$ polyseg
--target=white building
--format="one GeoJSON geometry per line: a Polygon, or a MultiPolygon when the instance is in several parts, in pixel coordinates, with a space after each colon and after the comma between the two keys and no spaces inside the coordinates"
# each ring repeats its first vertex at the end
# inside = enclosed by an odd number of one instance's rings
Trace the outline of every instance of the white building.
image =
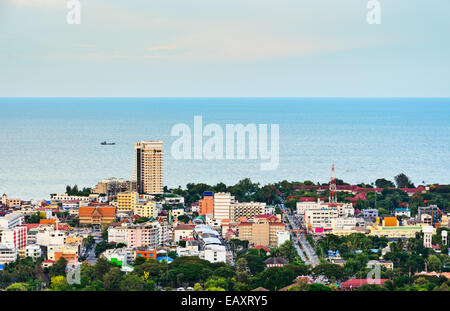
{"type": "Polygon", "coordinates": [[[178,256],[199,256],[199,242],[195,240],[190,240],[186,241],[186,247],[184,247],[178,246],[176,250],[178,256]]]}
{"type": "Polygon", "coordinates": [[[36,235],[36,244],[39,245],[43,246],[56,245],[61,245],[65,243],[66,234],[64,231],[58,230],[40,230],[36,235]]]}
{"type": "Polygon", "coordinates": [[[173,240],[176,244],[181,240],[191,238],[193,237],[194,229],[192,225],[185,224],[181,224],[174,228],[173,233],[174,235],[173,240]]]}
{"type": "Polygon", "coordinates": [[[123,248],[113,249],[109,249],[103,252],[101,256],[105,258],[109,261],[114,261],[119,262],[123,265],[128,264],[129,254],[129,249],[128,249],[124,247],[123,248]]]}
{"type": "Polygon", "coordinates": [[[176,195],[171,195],[173,196],[168,196],[163,198],[163,200],[162,204],[167,205],[180,205],[180,204],[184,205],[185,201],[184,202],[184,197],[176,195]]]}
{"type": "Polygon", "coordinates": [[[338,218],[338,212],[336,208],[332,208],[324,207],[319,208],[315,207],[316,208],[306,208],[304,216],[304,222],[308,230],[309,231],[318,232],[322,232],[325,230],[332,230],[332,220],[338,218]]]}
{"type": "Polygon", "coordinates": [[[0,226],[0,244],[9,244],[13,247],[17,249],[24,249],[27,244],[27,228],[26,226],[22,226],[18,225],[20,226],[15,226],[11,228],[1,228],[0,226]]]}
{"type": "Polygon", "coordinates": [[[200,254],[200,258],[204,259],[212,263],[221,262],[226,262],[226,256],[227,258],[226,250],[225,246],[221,245],[211,244],[207,245],[205,245],[204,249],[200,254]]]}
{"type": "Polygon", "coordinates": [[[30,257],[34,259],[40,258],[42,254],[41,248],[39,245],[35,245],[31,244],[25,247],[26,257],[30,257]]]}
{"type": "Polygon", "coordinates": [[[121,226],[114,227],[110,227],[107,229],[108,235],[108,242],[111,243],[122,243],[126,244],[128,241],[128,231],[127,224],[123,222],[121,226]]]}
{"type": "Polygon", "coordinates": [[[422,231],[424,235],[424,246],[428,248],[432,248],[432,237],[434,230],[435,229],[431,226],[424,226],[422,229],[422,231]]]}
{"type": "Polygon", "coordinates": [[[66,194],[66,193],[64,194],[56,194],[51,197],[51,200],[54,201],[81,201],[79,202],[84,201],[89,202],[94,201],[97,196],[94,195],[90,196],[72,196],[66,194]]]}
{"type": "Polygon", "coordinates": [[[16,261],[18,256],[18,251],[11,245],[1,245],[0,243],[0,264],[2,264],[2,265],[16,261]]]}
{"type": "Polygon", "coordinates": [[[270,214],[275,214],[275,207],[273,206],[265,206],[263,212],[261,213],[266,215],[270,214]]]}
{"type": "Polygon", "coordinates": [[[5,228],[11,229],[24,223],[24,217],[22,213],[20,212],[13,212],[1,217],[0,218],[0,227],[5,228]]]}
{"type": "Polygon", "coordinates": [[[319,198],[317,201],[310,200],[306,200],[300,201],[296,203],[296,207],[297,215],[299,215],[304,216],[306,209],[316,208],[318,207],[322,207],[323,204],[325,204],[324,201],[319,198]]]}
{"type": "Polygon", "coordinates": [[[220,222],[224,219],[230,219],[230,208],[231,204],[234,199],[231,195],[230,193],[223,193],[219,192],[214,194],[214,218],[217,222],[222,223],[220,222]]]}

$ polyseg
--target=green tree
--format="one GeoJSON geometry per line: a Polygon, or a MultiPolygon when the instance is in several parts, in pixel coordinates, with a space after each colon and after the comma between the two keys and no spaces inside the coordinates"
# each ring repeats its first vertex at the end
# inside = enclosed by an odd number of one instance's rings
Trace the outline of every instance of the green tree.
{"type": "Polygon", "coordinates": [[[121,289],[122,274],[119,268],[115,267],[111,269],[110,270],[110,271],[105,274],[103,278],[104,282],[104,286],[105,290],[110,291],[117,291],[121,289]]]}
{"type": "Polygon", "coordinates": [[[50,268],[49,271],[49,275],[50,277],[59,276],[65,276],[66,274],[67,261],[64,257],[60,257],[50,268]]]}
{"type": "Polygon", "coordinates": [[[404,174],[402,173],[396,176],[395,177],[395,181],[397,185],[397,188],[412,188],[416,187],[414,185],[409,178],[404,174]]]}
{"type": "Polygon", "coordinates": [[[377,188],[391,188],[395,187],[394,183],[391,181],[387,180],[384,178],[380,178],[375,181],[375,184],[377,188]]]}
{"type": "Polygon", "coordinates": [[[61,275],[59,275],[51,277],[51,289],[55,291],[65,291],[69,290],[70,286],[67,282],[67,281],[65,277],[61,275]]]}
{"type": "Polygon", "coordinates": [[[441,271],[442,263],[440,259],[435,255],[429,255],[427,259],[429,269],[433,271],[439,272],[441,271]]]}
{"type": "Polygon", "coordinates": [[[292,241],[289,240],[285,242],[278,248],[280,256],[287,259],[290,263],[291,262],[295,261],[298,255],[296,250],[292,241]]]}
{"type": "Polygon", "coordinates": [[[27,291],[28,289],[27,283],[14,283],[6,288],[5,291],[27,291]]]}
{"type": "Polygon", "coordinates": [[[120,284],[120,289],[123,291],[140,291],[144,290],[145,282],[141,276],[140,278],[137,274],[133,273],[129,273],[124,276],[120,284]]]}
{"type": "Polygon", "coordinates": [[[203,288],[200,283],[195,283],[193,289],[195,291],[203,291],[203,288]]]}
{"type": "Polygon", "coordinates": [[[313,268],[313,271],[316,276],[322,275],[326,276],[329,280],[333,279],[337,281],[343,280],[345,277],[345,272],[344,268],[338,265],[330,263],[321,263],[313,268]]]}

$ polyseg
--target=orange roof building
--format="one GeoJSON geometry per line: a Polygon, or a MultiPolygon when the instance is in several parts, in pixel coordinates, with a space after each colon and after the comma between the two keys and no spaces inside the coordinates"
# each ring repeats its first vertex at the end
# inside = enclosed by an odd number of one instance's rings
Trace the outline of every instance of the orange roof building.
{"type": "Polygon", "coordinates": [[[55,262],[56,262],[62,257],[66,259],[68,264],[73,264],[73,265],[77,264],[77,254],[71,253],[55,252],[54,254],[55,262]]]}
{"type": "Polygon", "coordinates": [[[398,224],[397,217],[384,217],[384,226],[387,227],[394,227],[398,226],[398,224]]]}
{"type": "Polygon", "coordinates": [[[116,208],[112,206],[88,206],[84,207],[79,207],[79,218],[80,224],[109,224],[114,222],[115,220],[116,208]]]}

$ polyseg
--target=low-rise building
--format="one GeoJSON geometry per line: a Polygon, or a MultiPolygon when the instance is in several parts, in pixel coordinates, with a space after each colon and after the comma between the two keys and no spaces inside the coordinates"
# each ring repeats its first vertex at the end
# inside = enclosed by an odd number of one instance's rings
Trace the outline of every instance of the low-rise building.
{"type": "Polygon", "coordinates": [[[128,253],[127,248],[118,248],[114,249],[109,249],[104,252],[100,255],[110,262],[122,267],[123,265],[128,264],[128,253]]]}
{"type": "Polygon", "coordinates": [[[193,238],[194,230],[195,225],[183,224],[181,224],[179,225],[173,229],[173,240],[176,244],[181,240],[191,238],[193,238]]]}
{"type": "Polygon", "coordinates": [[[211,263],[223,262],[225,263],[227,258],[226,247],[222,245],[211,244],[209,245],[205,245],[204,249],[200,253],[200,258],[204,259],[210,262],[211,263]]]}
{"type": "Polygon", "coordinates": [[[158,210],[156,206],[156,202],[152,201],[147,201],[146,203],[142,204],[136,204],[134,208],[134,215],[138,215],[141,217],[145,217],[150,219],[152,218],[156,218],[158,215],[158,210]]]}
{"type": "Polygon", "coordinates": [[[18,256],[18,251],[11,245],[6,245],[0,244],[0,264],[4,265],[16,261],[18,256]]]}
{"type": "Polygon", "coordinates": [[[78,258],[80,251],[80,245],[76,244],[65,244],[61,245],[49,245],[47,248],[47,259],[54,260],[52,261],[56,262],[62,257],[66,259],[68,264],[75,265],[78,263],[78,258]]]}
{"type": "Polygon", "coordinates": [[[35,259],[40,258],[42,255],[42,251],[40,246],[39,245],[35,245],[31,244],[25,247],[25,256],[28,257],[35,259]]]}
{"type": "Polygon", "coordinates": [[[289,262],[289,261],[284,258],[280,257],[271,257],[267,259],[263,262],[266,264],[266,268],[278,267],[282,267],[290,263],[289,262]]]}
{"type": "Polygon", "coordinates": [[[84,207],[80,207],[79,212],[79,220],[80,224],[93,224],[100,225],[107,224],[111,223],[115,221],[116,208],[111,206],[86,206],[84,207]]]}

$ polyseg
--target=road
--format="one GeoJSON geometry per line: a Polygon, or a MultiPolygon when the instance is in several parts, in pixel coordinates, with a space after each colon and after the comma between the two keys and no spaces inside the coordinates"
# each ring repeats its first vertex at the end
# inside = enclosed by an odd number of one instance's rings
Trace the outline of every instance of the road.
{"type": "Polygon", "coordinates": [[[94,243],[89,249],[83,248],[82,254],[86,256],[86,261],[90,264],[96,264],[97,260],[97,259],[95,256],[95,248],[97,244],[97,243],[101,241],[101,233],[102,232],[93,230],[89,233],[94,237],[94,243]]]}
{"type": "MultiPolygon", "coordinates": [[[[304,262],[313,266],[313,267],[319,264],[320,262],[313,248],[307,240],[303,234],[299,233],[297,238],[293,237],[293,240],[298,242],[294,244],[299,255],[304,262]],[[303,247],[301,249],[298,244],[299,244],[303,247]]],[[[301,226],[297,219],[293,217],[290,211],[285,207],[284,203],[284,199],[280,196],[281,203],[280,206],[284,213],[285,217],[288,221],[292,228],[296,230],[300,230],[301,226]]]]}
{"type": "MultiPolygon", "coordinates": [[[[298,237],[296,238],[291,231],[291,236],[294,243],[293,243],[296,249],[298,254],[302,260],[303,261],[307,264],[311,264],[309,260],[305,255],[302,249],[300,248],[299,243],[300,242],[298,237]]],[[[280,206],[283,212],[285,218],[284,220],[288,222],[291,226],[293,228],[295,228],[295,224],[293,224],[290,217],[291,217],[287,209],[284,204],[284,200],[280,195],[280,199],[281,201],[280,206]]]]}

